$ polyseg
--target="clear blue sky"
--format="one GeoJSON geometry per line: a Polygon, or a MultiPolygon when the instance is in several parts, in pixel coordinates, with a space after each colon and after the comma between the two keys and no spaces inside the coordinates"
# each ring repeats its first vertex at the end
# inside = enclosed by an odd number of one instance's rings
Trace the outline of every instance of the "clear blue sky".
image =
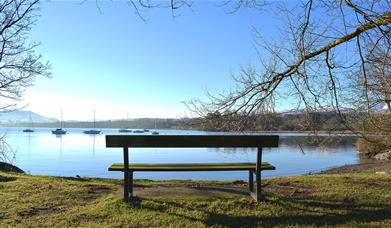
{"type": "Polygon", "coordinates": [[[276,22],[269,14],[245,9],[232,14],[225,13],[224,9],[216,6],[216,2],[195,2],[192,10],[182,9],[181,16],[174,19],[169,9],[158,9],[148,12],[149,19],[146,23],[134,14],[133,8],[124,2],[101,2],[99,11],[94,2],[86,2],[80,5],[78,1],[64,2],[46,1],[41,4],[40,17],[30,33],[29,40],[41,42],[37,52],[42,54],[44,60],[51,61],[53,78],[38,78],[34,86],[26,90],[25,102],[29,103],[28,109],[47,116],[59,118],[61,107],[64,111],[64,120],[75,119],[84,120],[91,119],[93,110],[96,109],[97,119],[111,119],[124,118],[128,112],[130,117],[183,117],[188,111],[181,102],[194,98],[204,98],[206,90],[217,93],[229,89],[234,85],[230,74],[237,72],[241,66],[256,62],[257,56],[253,46],[253,35],[251,29],[253,25],[271,35],[276,33],[276,22]]]}

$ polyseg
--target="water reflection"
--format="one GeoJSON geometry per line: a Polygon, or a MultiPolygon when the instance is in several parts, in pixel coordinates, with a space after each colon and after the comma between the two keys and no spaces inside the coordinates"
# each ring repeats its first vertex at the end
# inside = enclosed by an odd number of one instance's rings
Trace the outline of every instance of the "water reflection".
{"type": "Polygon", "coordinates": [[[60,157],[62,157],[63,149],[63,135],[57,134],[55,136],[59,141],[59,153],[60,157]]]}
{"type": "Polygon", "coordinates": [[[95,147],[96,139],[96,135],[88,135],[91,139],[92,137],[92,156],[95,157],[95,147]]]}
{"type": "Polygon", "coordinates": [[[32,138],[31,132],[28,132],[27,135],[27,153],[29,158],[31,158],[31,136],[32,138]]]}
{"type": "Polygon", "coordinates": [[[289,137],[280,137],[280,144],[303,146],[310,146],[323,147],[321,146],[330,147],[336,147],[350,145],[355,144],[357,137],[351,136],[326,136],[328,137],[322,136],[306,136],[304,137],[293,136],[289,137]]]}
{"type": "MultiPolygon", "coordinates": [[[[296,137],[294,136],[290,137],[284,136],[286,137],[280,137],[279,147],[288,148],[294,148],[295,151],[299,151],[304,154],[312,152],[319,153],[340,153],[344,151],[355,150],[356,137],[348,136],[331,136],[327,137],[321,136],[306,136],[296,137]]],[[[209,151],[224,154],[245,154],[254,153],[256,150],[256,148],[208,148],[209,151]]],[[[264,154],[271,153],[274,151],[272,149],[264,148],[263,151],[264,154]]]]}

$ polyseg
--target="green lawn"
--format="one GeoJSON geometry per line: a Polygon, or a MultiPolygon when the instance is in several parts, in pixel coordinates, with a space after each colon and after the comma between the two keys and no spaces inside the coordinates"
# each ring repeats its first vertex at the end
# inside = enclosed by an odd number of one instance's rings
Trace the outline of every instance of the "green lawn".
{"type": "Polygon", "coordinates": [[[314,175],[271,179],[264,182],[267,201],[260,203],[253,202],[245,193],[246,185],[241,182],[183,181],[152,181],[142,180],[136,181],[136,193],[139,197],[130,204],[123,203],[121,181],[105,179],[84,179],[64,178],[0,172],[0,225],[19,226],[86,226],[175,227],[197,227],[212,226],[216,227],[293,226],[306,226],[310,227],[327,226],[346,226],[351,227],[360,226],[391,227],[391,174],[358,174],[314,175]]]}

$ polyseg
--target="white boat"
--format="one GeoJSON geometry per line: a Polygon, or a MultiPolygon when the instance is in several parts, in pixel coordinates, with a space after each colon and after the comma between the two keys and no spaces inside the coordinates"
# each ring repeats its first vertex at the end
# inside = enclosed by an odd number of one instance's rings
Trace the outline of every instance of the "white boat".
{"type": "Polygon", "coordinates": [[[52,130],[52,134],[61,135],[63,135],[67,133],[67,131],[63,129],[62,130],[63,124],[63,112],[61,108],[61,115],[60,128],[54,129],[56,130],[52,130]]]}
{"type": "Polygon", "coordinates": [[[94,118],[93,125],[93,129],[89,130],[83,131],[83,133],[88,134],[99,134],[102,132],[99,130],[94,129],[96,128],[95,112],[95,109],[94,111],[94,118]]]}
{"type": "Polygon", "coordinates": [[[32,128],[29,128],[23,129],[23,132],[29,133],[34,132],[33,125],[31,117],[31,110],[29,113],[29,120],[31,127],[32,128]]]}
{"type": "MultiPolygon", "coordinates": [[[[122,128],[118,130],[118,132],[123,133],[130,133],[133,131],[127,128],[122,128]]],[[[128,122],[128,112],[127,115],[126,122],[128,122]]]]}
{"type": "Polygon", "coordinates": [[[146,131],[142,130],[134,130],[133,133],[144,133],[146,131]]]}
{"type": "Polygon", "coordinates": [[[25,129],[23,129],[23,132],[28,132],[29,133],[34,132],[34,130],[29,128],[25,129]]]}
{"type": "Polygon", "coordinates": [[[52,130],[52,132],[53,134],[60,135],[66,134],[66,130],[65,130],[61,128],[56,128],[58,129],[52,130]]]}
{"type": "Polygon", "coordinates": [[[119,129],[118,132],[125,133],[130,133],[133,131],[129,129],[119,129]]]}
{"type": "Polygon", "coordinates": [[[102,132],[99,130],[85,130],[87,131],[83,131],[83,133],[88,134],[99,134],[102,132]]]}
{"type": "MultiPolygon", "coordinates": [[[[154,135],[159,135],[159,132],[156,130],[154,130],[154,132],[153,130],[151,134],[154,135]]],[[[154,122],[155,126],[155,129],[157,129],[156,118],[155,116],[155,122],[154,120],[155,124],[154,122]]]]}

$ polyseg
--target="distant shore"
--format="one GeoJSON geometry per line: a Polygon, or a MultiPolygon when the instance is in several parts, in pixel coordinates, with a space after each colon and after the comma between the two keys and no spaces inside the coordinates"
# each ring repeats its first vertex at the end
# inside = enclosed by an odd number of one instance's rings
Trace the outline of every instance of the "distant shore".
{"type": "MultiPolygon", "coordinates": [[[[239,133],[243,132],[250,133],[298,133],[319,134],[348,134],[354,136],[355,136],[352,132],[348,131],[327,131],[323,130],[315,131],[287,131],[289,130],[274,131],[225,131],[196,129],[188,128],[157,128],[157,130],[176,130],[195,131],[216,132],[239,133]]],[[[92,127],[90,126],[77,126],[72,125],[68,126],[64,126],[63,128],[66,129],[89,129],[92,127]]],[[[6,125],[2,124],[4,125],[0,125],[0,128],[23,128],[30,127],[27,125],[6,125]]],[[[37,126],[33,128],[40,129],[45,129],[58,128],[57,124],[52,126],[53,125],[45,126],[37,126]]],[[[96,129],[121,129],[124,127],[117,127],[106,126],[102,127],[96,127],[96,129]]],[[[126,129],[130,129],[133,130],[140,129],[156,129],[153,127],[142,127],[138,126],[140,127],[130,127],[126,129]]]]}

